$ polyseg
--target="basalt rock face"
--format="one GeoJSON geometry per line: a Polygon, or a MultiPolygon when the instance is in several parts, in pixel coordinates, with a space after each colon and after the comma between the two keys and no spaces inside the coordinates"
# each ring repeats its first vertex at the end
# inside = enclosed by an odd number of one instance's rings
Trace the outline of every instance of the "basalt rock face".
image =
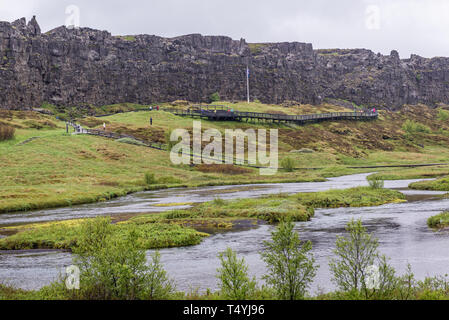
{"type": "Polygon", "coordinates": [[[219,92],[222,98],[228,100],[246,100],[246,65],[250,67],[251,97],[267,103],[280,103],[284,101],[317,104],[327,99],[338,99],[368,106],[379,106],[392,109],[407,104],[421,103],[431,105],[438,103],[449,104],[449,58],[426,59],[415,55],[403,61],[395,50],[387,57],[365,49],[343,50],[314,50],[311,44],[297,43],[249,44],[244,40],[236,41],[228,37],[214,36],[189,35],[170,39],[148,35],[118,37],[106,32],[86,28],[76,29],[58,28],[43,34],[34,18],[27,24],[24,18],[11,23],[0,21],[0,108],[21,109],[41,106],[45,102],[57,105],[102,105],[128,102],[144,104],[177,100],[187,100],[197,102],[207,102],[212,93],[219,92]]]}

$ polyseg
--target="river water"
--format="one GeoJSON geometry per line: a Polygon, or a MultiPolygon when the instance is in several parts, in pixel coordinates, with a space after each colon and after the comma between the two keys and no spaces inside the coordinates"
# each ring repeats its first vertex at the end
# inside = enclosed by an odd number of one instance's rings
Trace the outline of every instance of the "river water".
{"type": "MultiPolygon", "coordinates": [[[[408,202],[377,207],[357,208],[345,208],[318,210],[311,222],[296,223],[296,229],[303,240],[311,240],[313,244],[313,252],[319,267],[312,290],[315,294],[321,290],[328,291],[334,288],[330,280],[328,263],[334,249],[336,236],[343,234],[345,225],[353,218],[361,218],[365,226],[379,239],[380,251],[391,258],[391,263],[401,274],[410,262],[418,279],[430,276],[449,273],[449,233],[445,231],[436,232],[429,229],[426,224],[427,218],[449,209],[449,199],[441,199],[436,196],[442,192],[411,191],[407,189],[408,184],[417,180],[385,181],[385,187],[399,190],[408,196],[408,202]]],[[[100,204],[91,204],[69,208],[46,210],[24,213],[0,215],[0,225],[9,225],[21,223],[89,217],[101,215],[117,215],[168,210],[172,208],[154,206],[160,204],[204,202],[212,200],[219,195],[224,199],[255,197],[267,194],[283,192],[289,193],[322,191],[336,188],[340,189],[367,185],[367,173],[328,179],[326,182],[215,187],[191,189],[174,189],[139,193],[100,204]]],[[[258,254],[263,250],[263,241],[269,239],[274,226],[262,225],[255,229],[215,234],[196,246],[161,250],[162,261],[169,275],[175,280],[178,289],[187,291],[198,289],[203,292],[206,288],[217,289],[217,282],[215,275],[220,263],[216,254],[230,247],[248,262],[250,273],[260,279],[266,269],[258,254]]],[[[71,253],[56,251],[34,251],[30,252],[0,252],[0,282],[26,289],[36,289],[48,284],[57,278],[71,262],[71,253]]]]}

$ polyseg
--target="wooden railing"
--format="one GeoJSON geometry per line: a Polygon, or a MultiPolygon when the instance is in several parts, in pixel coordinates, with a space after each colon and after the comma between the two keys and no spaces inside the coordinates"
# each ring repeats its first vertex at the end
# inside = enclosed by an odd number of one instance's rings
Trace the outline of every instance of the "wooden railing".
{"type": "Polygon", "coordinates": [[[239,121],[245,119],[252,119],[283,122],[292,122],[300,124],[311,122],[327,121],[348,120],[364,121],[365,120],[373,120],[378,118],[378,113],[374,111],[370,111],[366,110],[350,112],[339,112],[304,115],[292,115],[274,114],[266,113],[248,112],[234,111],[231,109],[220,106],[195,106],[188,109],[172,108],[167,108],[163,110],[179,116],[184,116],[206,118],[213,120],[234,121],[239,121]]]}
{"type": "MultiPolygon", "coordinates": [[[[68,121],[66,125],[73,127],[74,131],[79,134],[85,134],[103,137],[116,140],[127,138],[140,142],[143,146],[148,147],[154,149],[165,151],[170,151],[168,144],[144,141],[133,136],[129,135],[121,134],[104,130],[92,129],[88,129],[84,128],[80,125],[72,121],[68,121]]],[[[199,158],[208,160],[219,161],[226,163],[231,162],[238,165],[246,167],[257,168],[264,168],[259,166],[246,163],[238,163],[239,159],[232,157],[227,157],[224,155],[219,159],[196,154],[190,151],[189,155],[194,158],[199,158]]],[[[243,162],[247,161],[245,158],[243,162]]]]}
{"type": "Polygon", "coordinates": [[[168,145],[163,143],[145,141],[130,135],[122,134],[111,132],[105,130],[91,129],[87,129],[78,124],[68,120],[67,124],[74,128],[75,132],[81,134],[85,134],[103,137],[117,140],[125,138],[131,139],[139,142],[146,146],[155,149],[168,151],[168,145]]]}

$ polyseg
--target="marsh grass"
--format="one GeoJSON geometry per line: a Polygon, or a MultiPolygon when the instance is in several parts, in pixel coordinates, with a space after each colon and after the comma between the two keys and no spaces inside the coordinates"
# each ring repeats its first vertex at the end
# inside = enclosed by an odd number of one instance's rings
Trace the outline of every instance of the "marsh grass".
{"type": "Polygon", "coordinates": [[[427,221],[428,226],[431,228],[439,229],[449,227],[449,212],[444,212],[440,214],[429,218],[427,221]]]}
{"type": "Polygon", "coordinates": [[[428,167],[406,168],[398,170],[397,168],[386,170],[382,172],[374,174],[368,177],[368,180],[376,179],[387,180],[399,180],[420,179],[437,178],[443,176],[449,175],[449,166],[445,165],[440,166],[428,167]]]}
{"type": "Polygon", "coordinates": [[[374,189],[370,187],[358,187],[344,190],[331,190],[323,192],[313,193],[301,193],[296,196],[299,202],[306,206],[317,208],[357,207],[362,207],[382,205],[388,203],[400,202],[405,201],[405,196],[401,193],[397,191],[386,189],[374,189]]]}
{"type": "MultiPolygon", "coordinates": [[[[20,231],[16,234],[0,240],[0,249],[5,250],[46,249],[71,249],[76,246],[78,238],[83,227],[89,220],[75,220],[69,221],[39,225],[23,226],[23,231],[20,231]]],[[[198,232],[190,228],[186,228],[179,225],[159,223],[133,223],[129,222],[116,224],[111,226],[113,237],[120,239],[124,237],[131,231],[137,234],[137,241],[139,248],[146,249],[155,249],[195,245],[200,243],[202,238],[208,236],[207,234],[198,232]]]]}
{"type": "Polygon", "coordinates": [[[419,190],[440,191],[449,191],[449,176],[440,179],[429,181],[422,181],[413,183],[409,185],[409,188],[419,190]]]}

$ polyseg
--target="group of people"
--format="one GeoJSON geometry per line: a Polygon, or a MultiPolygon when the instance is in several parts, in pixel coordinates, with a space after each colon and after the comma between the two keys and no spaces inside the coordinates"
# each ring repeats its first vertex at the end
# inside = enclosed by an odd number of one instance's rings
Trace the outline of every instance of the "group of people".
{"type": "MultiPolygon", "coordinates": [[[[371,109],[372,114],[373,113],[376,113],[378,111],[376,110],[378,109],[375,108],[371,109]]],[[[366,108],[365,110],[361,109],[360,112],[361,113],[367,112],[366,108]]]]}

